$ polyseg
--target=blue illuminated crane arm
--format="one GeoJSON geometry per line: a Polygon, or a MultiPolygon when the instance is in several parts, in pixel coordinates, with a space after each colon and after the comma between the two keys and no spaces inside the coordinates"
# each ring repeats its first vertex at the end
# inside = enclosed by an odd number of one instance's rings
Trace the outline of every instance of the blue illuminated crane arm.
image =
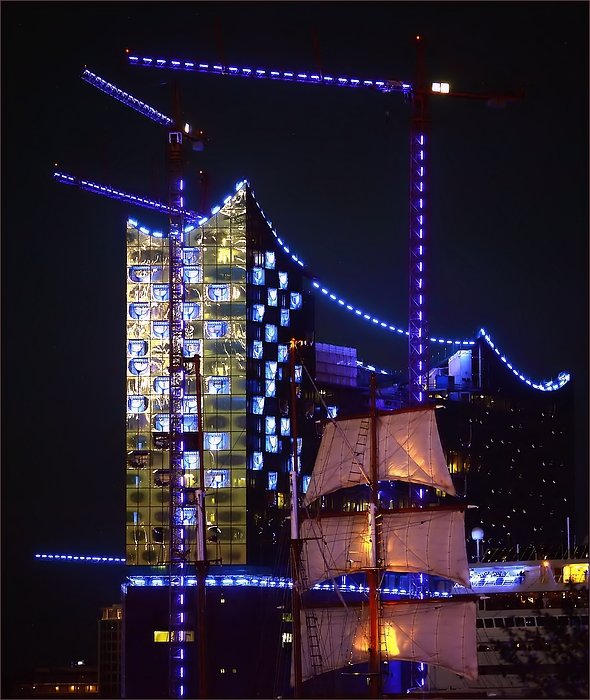
{"type": "Polygon", "coordinates": [[[324,75],[316,72],[302,72],[262,69],[254,69],[245,67],[227,66],[219,64],[200,63],[195,61],[185,61],[161,58],[155,58],[133,55],[128,55],[128,60],[131,65],[155,68],[222,75],[226,75],[300,83],[330,85],[340,87],[367,88],[386,93],[397,92],[408,94],[412,93],[412,86],[409,82],[389,80],[364,80],[348,77],[340,77],[324,75]]]}
{"type": "Polygon", "coordinates": [[[73,185],[81,189],[134,205],[158,211],[164,214],[169,215],[173,214],[182,215],[189,221],[194,222],[199,218],[198,214],[194,211],[171,207],[165,204],[143,197],[135,195],[110,187],[79,178],[58,171],[54,171],[53,176],[56,181],[65,184],[73,185]]]}
{"type": "Polygon", "coordinates": [[[85,69],[81,76],[84,81],[95,87],[129,107],[149,118],[162,126],[169,127],[173,126],[173,119],[153,108],[146,103],[136,98],[112,84],[102,78],[89,70],[85,69]]]}

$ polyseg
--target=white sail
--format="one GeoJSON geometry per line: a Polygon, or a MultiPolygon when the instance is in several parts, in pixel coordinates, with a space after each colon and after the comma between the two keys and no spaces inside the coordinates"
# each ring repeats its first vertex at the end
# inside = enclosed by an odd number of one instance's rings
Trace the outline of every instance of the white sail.
{"type": "MultiPolygon", "coordinates": [[[[475,600],[449,600],[440,601],[399,601],[383,604],[381,623],[381,650],[382,660],[394,661],[399,660],[415,661],[439,666],[472,680],[478,679],[475,624],[476,614],[475,600]]],[[[302,666],[302,679],[306,680],[316,675],[352,664],[368,662],[369,634],[369,612],[366,606],[348,606],[350,607],[315,608],[301,613],[301,632],[303,641],[302,666]],[[317,653],[311,654],[307,633],[306,616],[313,615],[321,660],[317,653]]]]}
{"type": "MultiPolygon", "coordinates": [[[[465,546],[464,513],[458,510],[428,508],[381,514],[378,519],[381,535],[382,550],[380,554],[383,561],[382,569],[400,572],[420,572],[453,580],[469,589],[469,572],[465,546]]],[[[305,574],[304,581],[310,587],[321,581],[362,570],[370,567],[370,544],[368,518],[367,512],[309,519],[301,522],[302,560],[305,574]]]]}
{"type": "MultiPolygon", "coordinates": [[[[437,488],[451,495],[456,495],[443,452],[436,422],[434,406],[377,415],[377,428],[378,480],[397,480],[437,488]]],[[[360,417],[340,420],[326,424],[313,471],[303,505],[308,505],[320,497],[340,489],[367,482],[370,452],[368,435],[368,418],[360,417]]]]}

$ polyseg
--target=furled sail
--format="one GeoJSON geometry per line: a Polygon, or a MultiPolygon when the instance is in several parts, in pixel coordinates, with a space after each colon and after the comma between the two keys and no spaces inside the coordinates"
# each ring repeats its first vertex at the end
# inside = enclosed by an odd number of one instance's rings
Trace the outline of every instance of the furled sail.
{"type": "MultiPolygon", "coordinates": [[[[433,507],[422,509],[409,509],[381,514],[378,519],[380,530],[382,569],[400,572],[420,572],[453,580],[469,589],[469,573],[465,545],[464,514],[460,509],[454,510],[433,507]]],[[[368,513],[359,513],[306,519],[301,523],[302,563],[305,572],[304,581],[310,587],[320,581],[359,571],[370,567],[370,543],[368,513]]]]}
{"type": "MultiPolygon", "coordinates": [[[[381,623],[381,653],[383,659],[416,661],[439,666],[472,680],[477,679],[476,625],[476,609],[474,600],[448,600],[410,601],[396,601],[383,604],[381,623]]],[[[301,628],[303,642],[302,659],[302,677],[305,681],[315,675],[368,660],[369,636],[369,612],[367,606],[358,606],[313,608],[302,615],[301,628]],[[317,655],[311,654],[307,644],[306,618],[312,614],[315,618],[321,658],[321,667],[317,655]]]]}
{"type": "MultiPolygon", "coordinates": [[[[456,495],[443,452],[436,422],[434,406],[379,414],[376,418],[377,422],[378,480],[397,480],[437,488],[451,495],[456,495]]],[[[329,423],[325,427],[312,475],[303,504],[308,505],[320,497],[340,489],[367,482],[369,458],[368,419],[362,417],[339,420],[329,423]]]]}

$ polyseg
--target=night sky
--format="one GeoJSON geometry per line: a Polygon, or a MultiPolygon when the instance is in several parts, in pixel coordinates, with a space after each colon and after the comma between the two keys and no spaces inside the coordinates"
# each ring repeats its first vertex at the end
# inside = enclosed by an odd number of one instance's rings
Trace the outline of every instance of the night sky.
{"type": "MultiPolygon", "coordinates": [[[[525,92],[522,102],[502,109],[489,109],[483,102],[441,98],[432,100],[432,187],[430,313],[432,336],[469,339],[483,325],[514,366],[536,381],[570,370],[576,381],[579,475],[587,473],[588,247],[588,4],[567,2],[487,3],[347,3],[3,2],[2,11],[3,572],[4,674],[95,657],[98,607],[117,601],[122,569],[34,562],[35,552],[122,555],[124,539],[125,315],[125,222],[129,214],[151,228],[166,224],[158,215],[53,182],[54,162],[65,172],[165,201],[165,130],[81,81],[83,65],[165,113],[171,114],[172,77],[178,81],[186,120],[207,132],[211,143],[188,161],[189,206],[220,204],[236,182],[246,177],[279,235],[328,287],[354,305],[398,327],[407,324],[408,197],[410,108],[400,95],[151,70],[127,66],[124,50],[200,62],[413,82],[416,33],[426,37],[429,80],[446,80],[463,92],[525,92]],[[209,174],[208,194],[198,189],[198,170],[209,174]]],[[[317,341],[357,346],[360,359],[384,369],[404,369],[408,342],[400,336],[374,328],[318,297],[317,341]]]]}

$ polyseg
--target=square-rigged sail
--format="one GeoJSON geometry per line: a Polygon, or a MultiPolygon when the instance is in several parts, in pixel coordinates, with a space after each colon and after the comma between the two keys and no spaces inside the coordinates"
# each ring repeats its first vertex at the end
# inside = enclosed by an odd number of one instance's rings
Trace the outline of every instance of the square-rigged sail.
{"type": "MultiPolygon", "coordinates": [[[[391,571],[424,573],[450,579],[469,589],[469,571],[465,546],[464,514],[460,505],[455,511],[448,508],[408,509],[380,514],[382,568],[391,571]]],[[[301,524],[302,554],[301,564],[306,574],[305,579],[308,586],[312,586],[318,582],[370,568],[370,538],[368,512],[305,519],[301,524]]]]}
{"type": "MultiPolygon", "coordinates": [[[[461,600],[398,601],[383,603],[381,622],[381,654],[391,660],[419,661],[440,666],[473,680],[477,679],[476,640],[476,608],[474,600],[465,601],[462,596],[461,600]]],[[[321,670],[313,664],[308,650],[304,644],[302,659],[302,676],[304,681],[317,674],[367,661],[369,644],[369,608],[357,604],[346,607],[314,607],[313,612],[316,621],[319,647],[321,654],[321,670]]],[[[305,620],[302,619],[301,634],[305,636],[305,620]]]]}
{"type": "MultiPolygon", "coordinates": [[[[396,480],[436,488],[454,496],[456,492],[448,470],[436,423],[434,406],[387,413],[381,413],[376,416],[378,441],[378,480],[396,480]]],[[[367,482],[367,470],[362,465],[368,465],[368,444],[360,444],[358,437],[362,430],[362,425],[366,418],[359,417],[337,420],[326,425],[307,492],[304,501],[305,507],[322,496],[338,490],[367,482]]]]}

